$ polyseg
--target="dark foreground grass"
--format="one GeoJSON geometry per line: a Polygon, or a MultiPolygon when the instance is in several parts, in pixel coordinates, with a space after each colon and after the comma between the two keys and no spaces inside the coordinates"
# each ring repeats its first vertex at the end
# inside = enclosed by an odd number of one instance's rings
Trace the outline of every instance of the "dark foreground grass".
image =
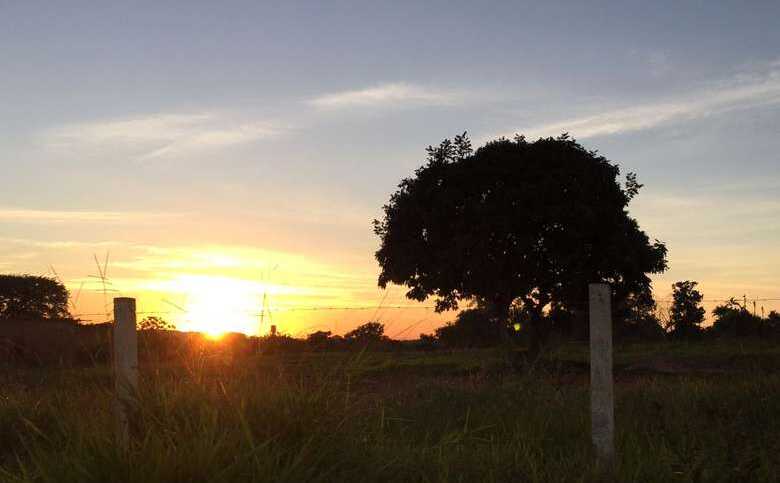
{"type": "Polygon", "coordinates": [[[79,482],[100,481],[595,481],[778,481],[780,465],[780,376],[773,370],[703,375],[662,376],[642,375],[623,378],[616,391],[617,465],[613,476],[594,469],[590,447],[587,386],[577,379],[565,384],[542,369],[523,374],[496,371],[501,359],[489,351],[446,355],[303,355],[293,359],[276,356],[237,361],[191,359],[177,367],[142,367],[142,381],[132,446],[126,455],[114,445],[111,405],[111,379],[107,369],[6,370],[0,380],[0,480],[7,481],[79,482]]]}

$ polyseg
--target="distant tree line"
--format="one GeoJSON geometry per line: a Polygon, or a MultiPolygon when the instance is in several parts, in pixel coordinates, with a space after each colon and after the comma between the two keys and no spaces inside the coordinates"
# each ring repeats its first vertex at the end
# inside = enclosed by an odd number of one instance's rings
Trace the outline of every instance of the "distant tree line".
{"type": "MultiPolygon", "coordinates": [[[[516,348],[530,346],[530,328],[540,315],[531,313],[526,305],[516,303],[511,306],[506,318],[498,318],[490,300],[476,298],[470,307],[460,311],[454,319],[430,334],[421,334],[417,340],[407,341],[393,340],[385,334],[385,325],[377,321],[369,321],[342,335],[334,334],[330,331],[316,331],[301,339],[282,334],[257,338],[239,334],[228,335],[220,343],[242,348],[245,353],[264,352],[347,351],[353,350],[464,349],[494,347],[507,344],[516,348]]],[[[108,330],[111,324],[77,325],[67,310],[68,292],[61,283],[50,278],[26,275],[1,275],[0,280],[0,358],[13,356],[40,361],[46,359],[45,351],[64,351],[67,343],[77,346],[77,359],[97,361],[108,357],[108,330]]],[[[780,337],[780,314],[773,310],[766,316],[752,313],[744,302],[732,298],[714,308],[710,326],[705,326],[706,311],[702,305],[704,299],[697,282],[685,280],[672,284],[672,302],[668,310],[659,310],[651,293],[643,292],[626,297],[613,306],[614,335],[617,340],[692,340],[716,337],[752,337],[773,338],[780,337]]],[[[146,354],[153,354],[157,357],[174,357],[185,349],[195,335],[178,335],[173,324],[160,317],[150,316],[138,322],[139,336],[146,354]]],[[[586,310],[573,313],[551,302],[541,313],[547,327],[548,337],[563,340],[587,340],[586,310]]]]}
{"type": "MultiPolygon", "coordinates": [[[[680,281],[672,285],[672,302],[668,310],[660,311],[651,296],[638,299],[630,299],[613,308],[614,335],[617,340],[690,340],[715,337],[780,337],[780,313],[771,310],[767,316],[752,313],[745,304],[733,297],[712,310],[712,325],[704,326],[706,311],[702,305],[703,296],[697,288],[698,283],[694,281],[680,281]]],[[[504,324],[497,324],[489,309],[479,304],[475,307],[461,311],[454,320],[439,328],[432,334],[421,336],[420,345],[426,347],[464,348],[497,346],[506,340],[504,333],[512,334],[511,340],[522,344],[527,342],[526,325],[529,316],[523,312],[522,307],[514,307],[504,324]]],[[[554,307],[549,307],[546,313],[552,332],[562,339],[585,339],[587,335],[586,326],[572,322],[568,313],[556,312],[554,307]]]]}
{"type": "Polygon", "coordinates": [[[712,309],[713,323],[707,327],[701,326],[705,320],[705,310],[702,306],[703,296],[696,288],[698,284],[694,281],[681,281],[673,285],[673,301],[668,314],[666,328],[670,337],[689,339],[707,336],[728,337],[772,337],[780,336],[780,313],[771,310],[767,316],[751,313],[745,302],[741,303],[733,297],[712,309]]]}

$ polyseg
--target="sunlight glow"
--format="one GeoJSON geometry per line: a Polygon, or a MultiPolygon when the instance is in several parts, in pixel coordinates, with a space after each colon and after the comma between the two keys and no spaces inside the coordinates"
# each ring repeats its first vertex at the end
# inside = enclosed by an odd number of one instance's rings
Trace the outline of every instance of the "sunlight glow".
{"type": "MultiPolygon", "coordinates": [[[[99,279],[89,276],[69,279],[68,284],[75,301],[74,313],[91,322],[110,321],[111,299],[113,294],[137,298],[138,321],[153,315],[173,324],[178,331],[199,332],[216,340],[230,331],[250,335],[267,335],[273,323],[279,333],[301,338],[318,329],[343,334],[372,318],[380,319],[390,336],[401,331],[403,337],[414,337],[419,332],[430,332],[447,321],[454,314],[443,314],[420,323],[422,311],[413,309],[389,310],[381,306],[404,306],[409,304],[401,290],[393,292],[390,297],[376,287],[376,273],[358,265],[325,265],[317,258],[251,247],[214,245],[161,247],[157,246],[112,246],[108,283],[111,291],[103,294],[99,279]],[[266,309],[261,322],[264,294],[266,309]],[[352,311],[350,307],[368,307],[352,311]],[[414,330],[403,330],[411,325],[414,330]]],[[[68,254],[73,259],[90,259],[91,254],[78,244],[68,254]]]]}
{"type": "Polygon", "coordinates": [[[167,283],[170,291],[180,294],[185,300],[181,307],[186,311],[173,318],[179,330],[201,332],[215,338],[230,332],[239,332],[252,335],[263,329],[259,328],[259,315],[261,310],[263,293],[271,294],[280,292],[280,288],[273,285],[226,277],[199,275],[182,275],[167,283]]]}

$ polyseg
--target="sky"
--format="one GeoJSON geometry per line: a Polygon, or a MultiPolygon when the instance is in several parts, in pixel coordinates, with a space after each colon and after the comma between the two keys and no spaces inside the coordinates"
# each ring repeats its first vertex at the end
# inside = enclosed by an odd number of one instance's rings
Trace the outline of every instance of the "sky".
{"type": "MultiPolygon", "coordinates": [[[[668,244],[670,271],[653,279],[657,299],[668,300],[674,280],[697,280],[705,298],[780,298],[780,39],[779,2],[571,2],[55,2],[0,2],[0,273],[56,274],[72,292],[73,311],[92,321],[104,320],[112,295],[137,296],[140,315],[158,313],[188,330],[267,331],[271,320],[284,332],[299,335],[316,330],[342,332],[370,319],[381,319],[391,336],[414,337],[453,318],[405,300],[402,286],[379,291],[374,253],[379,245],[370,225],[400,181],[425,161],[425,147],[467,130],[476,146],[502,135],[553,136],[566,132],[632,173],[645,185],[629,210],[648,234],[668,244]],[[270,314],[258,325],[264,296],[270,314]],[[106,293],[96,265],[106,266],[106,293]],[[318,307],[350,307],[354,310],[307,310],[318,307]]],[[[779,301],[758,301],[767,310],[780,310],[779,301]]]]}

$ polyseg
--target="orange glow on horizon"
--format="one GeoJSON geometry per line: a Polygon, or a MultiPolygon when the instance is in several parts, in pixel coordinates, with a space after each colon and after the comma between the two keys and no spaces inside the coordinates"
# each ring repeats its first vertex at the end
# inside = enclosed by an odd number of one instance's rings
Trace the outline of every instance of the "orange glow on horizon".
{"type": "Polygon", "coordinates": [[[385,325],[387,335],[413,339],[421,331],[427,333],[454,317],[454,313],[436,314],[405,299],[403,290],[391,290],[391,296],[377,288],[374,268],[357,265],[327,265],[315,258],[244,247],[215,246],[145,249],[135,256],[113,254],[108,269],[108,294],[101,293],[100,278],[89,276],[69,279],[67,285],[77,303],[73,311],[74,315],[85,314],[84,320],[92,322],[111,321],[111,297],[122,296],[137,298],[138,322],[149,316],[159,317],[173,324],[178,331],[201,333],[215,341],[228,333],[241,333],[251,336],[269,334],[271,324],[276,325],[279,333],[301,338],[312,332],[322,330],[342,335],[357,326],[370,320],[378,320],[385,325]]]}
{"type": "Polygon", "coordinates": [[[181,275],[171,280],[155,283],[161,291],[174,294],[176,299],[184,299],[183,303],[174,305],[179,311],[171,318],[178,330],[200,332],[214,338],[230,332],[237,332],[255,336],[263,330],[259,325],[263,294],[277,294],[290,291],[278,286],[222,276],[200,275],[181,275]]]}

